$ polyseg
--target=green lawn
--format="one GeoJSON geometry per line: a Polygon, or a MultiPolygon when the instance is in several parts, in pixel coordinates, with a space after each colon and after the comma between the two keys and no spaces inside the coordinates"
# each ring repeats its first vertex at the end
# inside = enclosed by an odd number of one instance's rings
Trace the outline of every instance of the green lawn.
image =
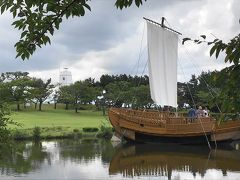
{"type": "Polygon", "coordinates": [[[22,136],[31,136],[34,127],[41,127],[41,133],[44,137],[49,136],[57,137],[58,136],[63,136],[64,134],[68,134],[73,133],[74,129],[76,131],[82,132],[82,128],[87,127],[99,128],[103,123],[107,123],[109,127],[110,126],[107,119],[107,116],[103,116],[101,111],[87,110],[80,110],[79,113],[75,113],[74,110],[69,110],[59,109],[55,110],[52,108],[46,108],[41,112],[33,109],[23,110],[19,112],[12,112],[11,118],[16,122],[21,124],[23,126],[17,127],[12,125],[9,127],[15,131],[26,134],[22,136]]]}
{"type": "Polygon", "coordinates": [[[23,126],[19,128],[23,128],[25,129],[29,128],[32,128],[36,126],[43,127],[52,127],[56,126],[69,127],[73,129],[77,128],[90,127],[98,127],[101,125],[101,121],[105,121],[106,117],[102,116],[102,113],[98,111],[84,110],[83,110],[78,113],[76,113],[72,110],[46,110],[41,112],[37,111],[28,111],[14,112],[12,116],[12,119],[17,122],[22,124],[23,126]]]}

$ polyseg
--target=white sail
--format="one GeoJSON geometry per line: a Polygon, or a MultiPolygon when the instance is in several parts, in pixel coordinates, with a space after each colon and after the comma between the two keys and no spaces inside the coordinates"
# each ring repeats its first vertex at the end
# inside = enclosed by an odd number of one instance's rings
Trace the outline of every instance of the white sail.
{"type": "Polygon", "coordinates": [[[157,104],[162,106],[166,105],[168,106],[177,107],[177,69],[178,47],[178,36],[177,34],[152,23],[147,21],[147,28],[148,34],[147,32],[148,44],[148,56],[149,80],[151,92],[151,97],[153,101],[157,104]]]}

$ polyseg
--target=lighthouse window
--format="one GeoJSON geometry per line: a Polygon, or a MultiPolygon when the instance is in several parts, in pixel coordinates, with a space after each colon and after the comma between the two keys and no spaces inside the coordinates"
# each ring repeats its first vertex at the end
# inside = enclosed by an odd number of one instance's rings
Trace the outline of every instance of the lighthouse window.
{"type": "Polygon", "coordinates": [[[65,77],[63,77],[63,80],[65,80],[65,77]]]}

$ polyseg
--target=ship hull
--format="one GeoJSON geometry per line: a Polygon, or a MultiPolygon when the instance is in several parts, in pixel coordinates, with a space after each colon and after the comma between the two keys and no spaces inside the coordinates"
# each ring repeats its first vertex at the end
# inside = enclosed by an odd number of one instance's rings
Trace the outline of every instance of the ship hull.
{"type": "Polygon", "coordinates": [[[234,140],[240,139],[240,121],[231,121],[218,125],[215,119],[211,118],[204,118],[192,120],[182,116],[174,117],[176,115],[170,113],[153,111],[142,111],[114,108],[109,109],[109,118],[111,123],[115,130],[115,134],[118,138],[128,140],[128,141],[158,143],[166,143],[189,144],[198,144],[222,142],[230,142],[234,140]]]}

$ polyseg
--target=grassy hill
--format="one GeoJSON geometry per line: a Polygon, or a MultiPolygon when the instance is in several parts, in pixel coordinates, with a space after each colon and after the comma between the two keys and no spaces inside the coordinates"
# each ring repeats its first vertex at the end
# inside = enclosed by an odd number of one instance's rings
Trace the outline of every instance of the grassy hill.
{"type": "Polygon", "coordinates": [[[15,137],[19,139],[26,137],[31,137],[33,134],[33,129],[36,127],[40,127],[41,132],[41,136],[45,138],[64,137],[70,135],[74,133],[81,133],[84,128],[100,128],[103,123],[110,127],[110,125],[107,120],[107,116],[103,116],[101,111],[89,110],[90,108],[87,110],[80,110],[79,113],[75,113],[74,110],[67,110],[63,109],[63,106],[58,106],[59,109],[54,110],[53,105],[43,105],[43,111],[36,111],[33,107],[29,107],[21,111],[12,113],[11,118],[16,122],[21,124],[21,126],[15,126],[11,125],[10,127],[13,132],[15,137]]]}

